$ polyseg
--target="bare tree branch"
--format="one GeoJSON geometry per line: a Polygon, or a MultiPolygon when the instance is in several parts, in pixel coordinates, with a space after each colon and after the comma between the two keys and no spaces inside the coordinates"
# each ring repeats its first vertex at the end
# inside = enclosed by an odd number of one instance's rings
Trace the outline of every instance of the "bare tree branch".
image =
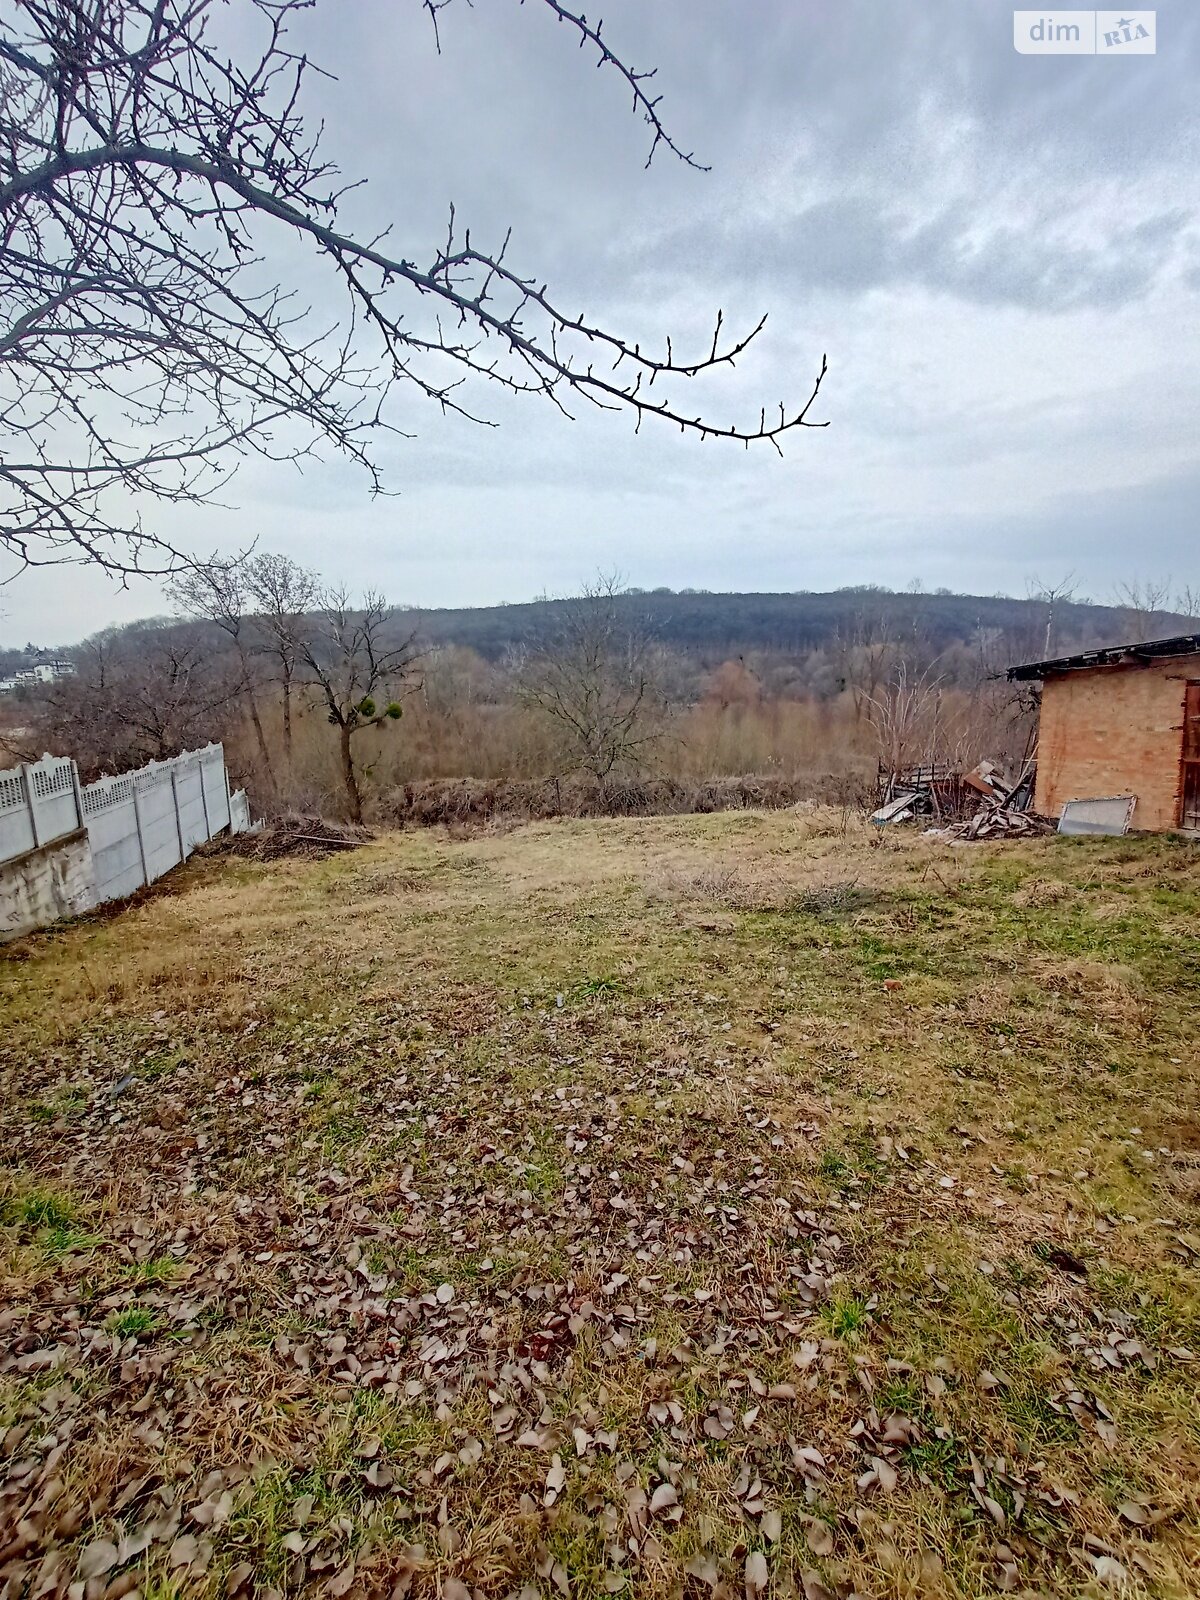
{"type": "MultiPolygon", "coordinates": [[[[300,464],[332,450],[362,467],[372,493],[385,492],[372,447],[391,424],[385,406],[397,387],[415,390],[445,412],[488,423],[473,395],[486,387],[543,398],[570,417],[572,399],[667,422],[687,433],[775,446],[793,429],[826,425],[810,418],[826,371],[824,359],[806,398],[744,421],[714,422],[667,394],[666,387],[735,364],[766,323],[728,337],[720,311],[708,346],[691,357],[678,357],[669,338],[660,352],[562,307],[544,283],[510,265],[508,236],[494,249],[479,248],[451,211],[445,241],[419,264],[412,257],[338,227],[339,206],[348,188],[321,154],[301,110],[313,65],[289,43],[289,25],[310,0],[247,0],[262,37],[245,61],[230,60],[210,40],[211,0],[23,0],[14,17],[0,19],[0,415],[0,547],[19,564],[84,559],[121,573],[171,568],[181,555],[149,506],[213,502],[247,453],[300,464]],[[325,322],[268,272],[263,254],[288,239],[312,253],[339,293],[338,305],[325,322]]],[[[586,17],[553,0],[538,0],[626,85],[652,134],[650,160],[661,145],[687,165],[699,164],[669,136],[649,72],[631,68],[586,17]]],[[[450,0],[423,0],[436,28],[439,14],[450,0]]]]}
{"type": "Polygon", "coordinates": [[[284,555],[261,553],[247,560],[245,570],[246,589],[257,610],[254,619],[261,641],[255,648],[272,658],[281,694],[285,757],[290,770],[293,755],[292,694],[301,647],[309,628],[307,613],[318,603],[319,587],[315,576],[284,555]]]}

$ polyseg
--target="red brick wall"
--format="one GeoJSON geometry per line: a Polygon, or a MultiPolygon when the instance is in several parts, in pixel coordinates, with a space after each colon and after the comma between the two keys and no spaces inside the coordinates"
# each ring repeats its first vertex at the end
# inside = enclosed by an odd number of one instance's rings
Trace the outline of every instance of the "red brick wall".
{"type": "Polygon", "coordinates": [[[1058,817],[1066,800],[1127,794],[1138,797],[1131,827],[1143,830],[1166,830],[1178,825],[1183,709],[1186,681],[1200,679],[1200,658],[1145,665],[1103,667],[1049,676],[1044,683],[1040,723],[1035,808],[1043,814],[1058,817]]]}

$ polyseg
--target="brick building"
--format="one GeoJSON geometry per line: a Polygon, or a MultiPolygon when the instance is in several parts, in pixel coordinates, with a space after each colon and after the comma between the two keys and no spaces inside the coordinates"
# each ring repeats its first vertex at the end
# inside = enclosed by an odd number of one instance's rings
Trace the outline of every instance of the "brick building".
{"type": "Polygon", "coordinates": [[[1146,831],[1200,830],[1200,634],[1106,648],[1009,668],[1009,681],[1042,681],[1035,811],[1056,818],[1067,800],[1133,795],[1137,798],[1131,827],[1146,831]]]}

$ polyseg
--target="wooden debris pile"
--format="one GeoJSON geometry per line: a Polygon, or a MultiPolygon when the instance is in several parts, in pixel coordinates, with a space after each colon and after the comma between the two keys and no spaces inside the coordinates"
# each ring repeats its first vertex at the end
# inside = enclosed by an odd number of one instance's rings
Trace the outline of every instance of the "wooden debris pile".
{"type": "Polygon", "coordinates": [[[963,786],[993,803],[1002,805],[1010,799],[1013,787],[1012,780],[994,763],[988,760],[983,760],[973,770],[962,775],[963,786]]]}
{"type": "Polygon", "coordinates": [[[345,850],[354,849],[371,840],[374,836],[365,828],[333,822],[316,815],[290,813],[276,819],[257,831],[237,835],[221,841],[222,851],[260,861],[271,861],[287,857],[297,857],[317,860],[345,850]]]}
{"type": "Polygon", "coordinates": [[[1034,813],[1020,811],[1001,805],[983,807],[970,818],[944,827],[925,830],[927,834],[951,840],[979,841],[1006,838],[1023,838],[1048,834],[1054,832],[1054,824],[1034,813]]]}
{"type": "Polygon", "coordinates": [[[880,827],[924,817],[939,819],[936,826],[925,831],[949,837],[975,839],[1046,831],[1035,818],[1026,828],[1032,796],[1035,767],[1027,761],[1016,783],[995,763],[984,759],[968,773],[949,766],[932,764],[889,773],[881,765],[878,792],[882,802],[870,820],[880,827]]]}

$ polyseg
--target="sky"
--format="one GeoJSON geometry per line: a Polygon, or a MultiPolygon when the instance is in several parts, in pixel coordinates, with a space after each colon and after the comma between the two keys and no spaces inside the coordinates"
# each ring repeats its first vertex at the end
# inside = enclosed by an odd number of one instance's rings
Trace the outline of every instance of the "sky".
{"type": "MultiPolygon", "coordinates": [[[[720,421],[805,398],[824,354],[830,367],[814,414],[831,425],[749,450],[578,406],[569,422],[545,402],[478,390],[471,398],[496,428],[450,419],[414,394],[398,395],[392,419],[413,437],[387,439],[376,452],[391,494],[373,501],[364,474],[336,460],[296,468],[249,458],[215,506],[149,509],[170,540],[196,550],[276,549],[352,588],[377,587],[396,603],[426,607],[487,604],[573,590],[601,569],[641,586],[787,591],[867,583],[1017,594],[1073,576],[1081,592],[1103,601],[1125,580],[1200,581],[1200,315],[1200,17],[1192,0],[1158,6],[1156,55],[1122,58],[1017,54],[1011,8],[989,0],[608,0],[604,37],[635,68],[655,67],[667,129],[711,171],[693,171],[660,149],[647,172],[648,137],[615,73],[597,69],[543,4],[456,0],[440,14],[441,55],[419,0],[317,0],[294,41],[334,77],[315,81],[304,110],[325,123],[324,147],[346,176],[368,180],[344,202],[342,226],[364,235],[390,225],[396,253],[427,261],[444,234],[450,202],[478,245],[497,244],[511,227],[510,263],[549,284],[558,302],[651,347],[704,348],[718,307],[734,329],[768,323],[736,368],[667,392],[720,421]]],[[[124,590],[87,567],[28,571],[0,590],[0,644],[69,644],[106,625],[166,611],[161,585],[136,579],[124,590]]],[[[297,252],[271,261],[323,313],[339,303],[297,252]]]]}

